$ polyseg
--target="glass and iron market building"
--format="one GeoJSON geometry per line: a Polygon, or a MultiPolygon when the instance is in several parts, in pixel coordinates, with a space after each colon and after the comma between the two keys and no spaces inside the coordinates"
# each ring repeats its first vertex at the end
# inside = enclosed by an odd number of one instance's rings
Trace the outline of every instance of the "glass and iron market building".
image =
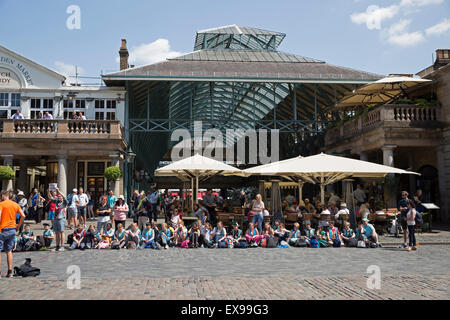
{"type": "MultiPolygon", "coordinates": [[[[170,139],[176,129],[185,129],[193,133],[196,121],[201,121],[203,131],[213,128],[225,133],[227,129],[279,129],[280,159],[324,152],[382,163],[422,173],[421,177],[401,177],[400,188],[414,191],[420,187],[429,201],[441,205],[440,220],[449,221],[450,177],[450,135],[448,127],[450,112],[448,50],[438,50],[435,64],[421,72],[420,76],[432,79],[432,84],[421,87],[410,93],[412,97],[428,97],[427,106],[406,103],[380,106],[362,114],[345,112],[335,107],[337,102],[356,88],[385,76],[333,65],[320,60],[280,51],[279,47],[286,35],[282,33],[234,25],[196,32],[193,52],[153,64],[135,67],[129,65],[127,45],[124,38],[119,51],[120,71],[102,75],[105,86],[92,89],[61,87],[62,76],[44,71],[55,78],[55,89],[45,90],[61,114],[71,91],[77,91],[75,100],[83,98],[93,120],[99,125],[109,121],[110,131],[99,135],[83,133],[78,132],[69,119],[57,124],[74,135],[56,133],[39,133],[42,141],[85,144],[84,141],[93,141],[92,149],[98,148],[97,153],[105,164],[114,163],[124,168],[124,178],[116,183],[118,190],[126,194],[136,187],[147,187],[156,181],[161,188],[180,187],[176,178],[155,180],[152,176],[155,169],[170,160],[171,149],[179,142],[170,139]],[[101,98],[116,101],[117,130],[112,128],[114,120],[96,119],[96,101],[101,98]]],[[[89,161],[97,162],[94,155],[82,155],[82,150],[58,148],[54,153],[35,154],[32,164],[36,166],[49,162],[59,163],[58,167],[62,167],[60,159],[67,153],[70,160],[75,162],[67,180],[68,190],[81,183],[80,168],[83,173],[85,187],[89,187],[89,161]]],[[[9,67],[7,71],[14,71],[24,85],[16,91],[5,89],[0,81],[0,92],[9,93],[8,116],[19,103],[26,111],[32,99],[22,72],[9,67]],[[21,92],[20,102],[12,102],[11,94],[21,92]]],[[[24,148],[33,144],[27,132],[17,131],[5,136],[5,127],[13,131],[11,120],[4,120],[0,145],[10,139],[24,139],[24,148]]],[[[12,148],[1,152],[5,162],[17,167],[27,152],[13,156],[12,148]]],[[[217,179],[210,186],[206,181],[203,186],[233,187],[237,181],[217,179]]]]}

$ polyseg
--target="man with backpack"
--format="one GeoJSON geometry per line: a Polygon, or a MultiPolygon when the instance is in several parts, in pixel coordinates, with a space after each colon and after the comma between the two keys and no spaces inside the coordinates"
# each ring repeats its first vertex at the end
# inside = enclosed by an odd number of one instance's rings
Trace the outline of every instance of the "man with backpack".
{"type": "Polygon", "coordinates": [[[69,219],[68,223],[70,229],[73,229],[72,224],[73,221],[74,223],[74,228],[76,228],[78,224],[77,215],[78,217],[78,209],[79,203],[78,190],[74,187],[73,192],[73,193],[67,196],[67,204],[68,202],[67,212],[69,219]]]}
{"type": "MultiPolygon", "coordinates": [[[[8,191],[1,191],[0,196],[1,201],[0,204],[0,252],[4,251],[7,257],[8,271],[6,277],[11,279],[13,276],[13,258],[12,251],[14,247],[15,241],[16,233],[24,221],[25,215],[19,205],[12,201],[8,199],[10,195],[8,191]],[[16,224],[16,215],[19,214],[20,218],[19,222],[20,223],[16,224]]],[[[0,272],[1,270],[1,257],[0,255],[0,272]]]]}

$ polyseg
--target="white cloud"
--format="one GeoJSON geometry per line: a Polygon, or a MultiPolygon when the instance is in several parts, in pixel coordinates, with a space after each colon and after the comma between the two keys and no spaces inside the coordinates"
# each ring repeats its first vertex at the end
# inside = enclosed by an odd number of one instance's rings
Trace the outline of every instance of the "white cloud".
{"type": "Polygon", "coordinates": [[[425,40],[423,33],[418,31],[414,32],[408,32],[408,28],[411,23],[411,20],[400,20],[398,23],[394,24],[389,28],[387,41],[392,44],[397,46],[406,47],[413,46],[425,40]]]}
{"type": "Polygon", "coordinates": [[[402,0],[400,4],[400,6],[410,6],[421,7],[431,5],[441,4],[445,1],[443,0],[402,0]]]}
{"type": "MultiPolygon", "coordinates": [[[[65,63],[60,61],[55,61],[54,64],[57,72],[63,75],[67,78],[66,83],[68,84],[77,82],[76,81],[75,77],[76,73],[81,76],[85,72],[84,68],[70,64],[65,63]]],[[[78,80],[79,84],[81,82],[79,78],[78,80]]]]}
{"type": "MultiPolygon", "coordinates": [[[[172,51],[170,45],[169,40],[165,39],[159,39],[153,42],[133,47],[130,50],[130,57],[129,62],[130,64],[141,65],[153,64],[154,63],[166,60],[168,58],[173,58],[182,55],[180,52],[172,51]]],[[[119,57],[115,60],[119,63],[119,57]]]]}
{"type": "Polygon", "coordinates": [[[399,6],[394,5],[387,7],[380,7],[376,5],[372,5],[367,8],[366,12],[356,13],[352,14],[351,17],[352,22],[359,24],[366,24],[367,28],[370,30],[376,29],[379,30],[381,29],[381,24],[384,20],[392,18],[396,16],[399,10],[399,6]]]}
{"type": "Polygon", "coordinates": [[[450,30],[450,19],[444,19],[443,21],[427,29],[426,30],[425,32],[427,36],[438,36],[450,30]]]}
{"type": "Polygon", "coordinates": [[[396,16],[400,13],[407,14],[416,13],[420,12],[420,7],[431,5],[435,5],[442,4],[445,0],[402,0],[396,4],[386,7],[380,7],[377,5],[372,5],[368,6],[366,12],[354,13],[350,16],[352,22],[356,24],[365,24],[369,30],[374,30],[372,29],[380,30],[382,26],[381,25],[383,21],[394,18],[396,16]]]}

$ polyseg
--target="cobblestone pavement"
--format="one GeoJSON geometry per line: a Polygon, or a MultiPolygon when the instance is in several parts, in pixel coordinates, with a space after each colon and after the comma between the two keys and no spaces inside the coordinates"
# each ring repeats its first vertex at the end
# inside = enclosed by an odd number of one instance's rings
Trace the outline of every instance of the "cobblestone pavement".
{"type": "MultiPolygon", "coordinates": [[[[450,299],[450,246],[420,246],[418,252],[410,252],[392,247],[373,249],[341,248],[313,249],[306,248],[272,249],[257,248],[244,250],[234,249],[209,249],[127,250],[115,251],[107,250],[18,253],[14,255],[16,265],[21,265],[28,256],[33,259],[33,265],[41,269],[41,276],[34,279],[0,279],[0,299],[117,299],[317,299],[430,299],[450,299]],[[383,279],[380,291],[367,289],[367,268],[371,265],[379,265],[383,279]],[[71,265],[80,266],[82,290],[67,290],[66,283],[68,278],[67,269],[71,265]],[[112,293],[111,288],[123,288],[123,294],[112,293]]],[[[2,259],[2,271],[6,269],[4,255],[2,259]]]]}
{"type": "MultiPolygon", "coordinates": [[[[403,239],[387,236],[380,240],[388,245],[378,249],[338,248],[317,249],[301,248],[277,249],[251,248],[246,250],[232,249],[194,249],[142,250],[104,250],[52,252],[45,251],[14,254],[15,266],[22,264],[29,256],[33,261],[33,265],[41,269],[41,275],[37,278],[0,279],[0,299],[190,299],[276,299],[429,299],[450,299],[450,245],[419,246],[418,252],[408,252],[397,247],[403,239]],[[372,265],[380,266],[382,279],[381,290],[368,290],[366,283],[368,277],[367,268],[372,265]],[[67,290],[67,267],[72,265],[79,266],[81,274],[81,290],[67,290]],[[121,288],[120,294],[110,288],[121,288]]],[[[435,233],[418,235],[418,241],[424,244],[450,242],[450,232],[442,228],[435,233]]],[[[36,235],[41,233],[41,226],[32,225],[36,235]]],[[[2,271],[6,271],[6,259],[2,254],[2,271]]]]}

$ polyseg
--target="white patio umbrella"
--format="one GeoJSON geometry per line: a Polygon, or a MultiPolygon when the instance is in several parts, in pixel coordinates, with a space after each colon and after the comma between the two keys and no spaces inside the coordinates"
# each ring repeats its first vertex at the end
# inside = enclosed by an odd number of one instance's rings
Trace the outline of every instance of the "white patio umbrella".
{"type": "Polygon", "coordinates": [[[407,95],[406,90],[423,83],[431,82],[431,80],[401,76],[390,76],[366,85],[356,90],[352,93],[342,99],[337,105],[338,107],[361,106],[359,105],[372,106],[382,103],[386,103],[403,95],[407,95]]]}
{"type": "MultiPolygon", "coordinates": [[[[222,174],[222,175],[226,174],[230,175],[232,174],[239,175],[242,171],[236,168],[216,160],[196,154],[195,156],[183,159],[175,162],[164,167],[160,168],[155,171],[155,176],[175,176],[184,181],[190,180],[194,198],[194,178],[196,185],[196,190],[198,190],[199,179],[206,180],[212,176],[222,174]]],[[[196,204],[198,202],[198,195],[196,192],[195,197],[196,204]]],[[[193,201],[192,203],[192,211],[193,209],[193,201]]]]}
{"type": "Polygon", "coordinates": [[[245,175],[256,175],[279,176],[288,177],[315,184],[320,184],[321,192],[321,202],[325,203],[325,186],[350,177],[369,178],[385,177],[388,174],[419,174],[388,166],[342,157],[323,154],[307,157],[298,157],[270,164],[249,169],[243,171],[245,175]]]}

